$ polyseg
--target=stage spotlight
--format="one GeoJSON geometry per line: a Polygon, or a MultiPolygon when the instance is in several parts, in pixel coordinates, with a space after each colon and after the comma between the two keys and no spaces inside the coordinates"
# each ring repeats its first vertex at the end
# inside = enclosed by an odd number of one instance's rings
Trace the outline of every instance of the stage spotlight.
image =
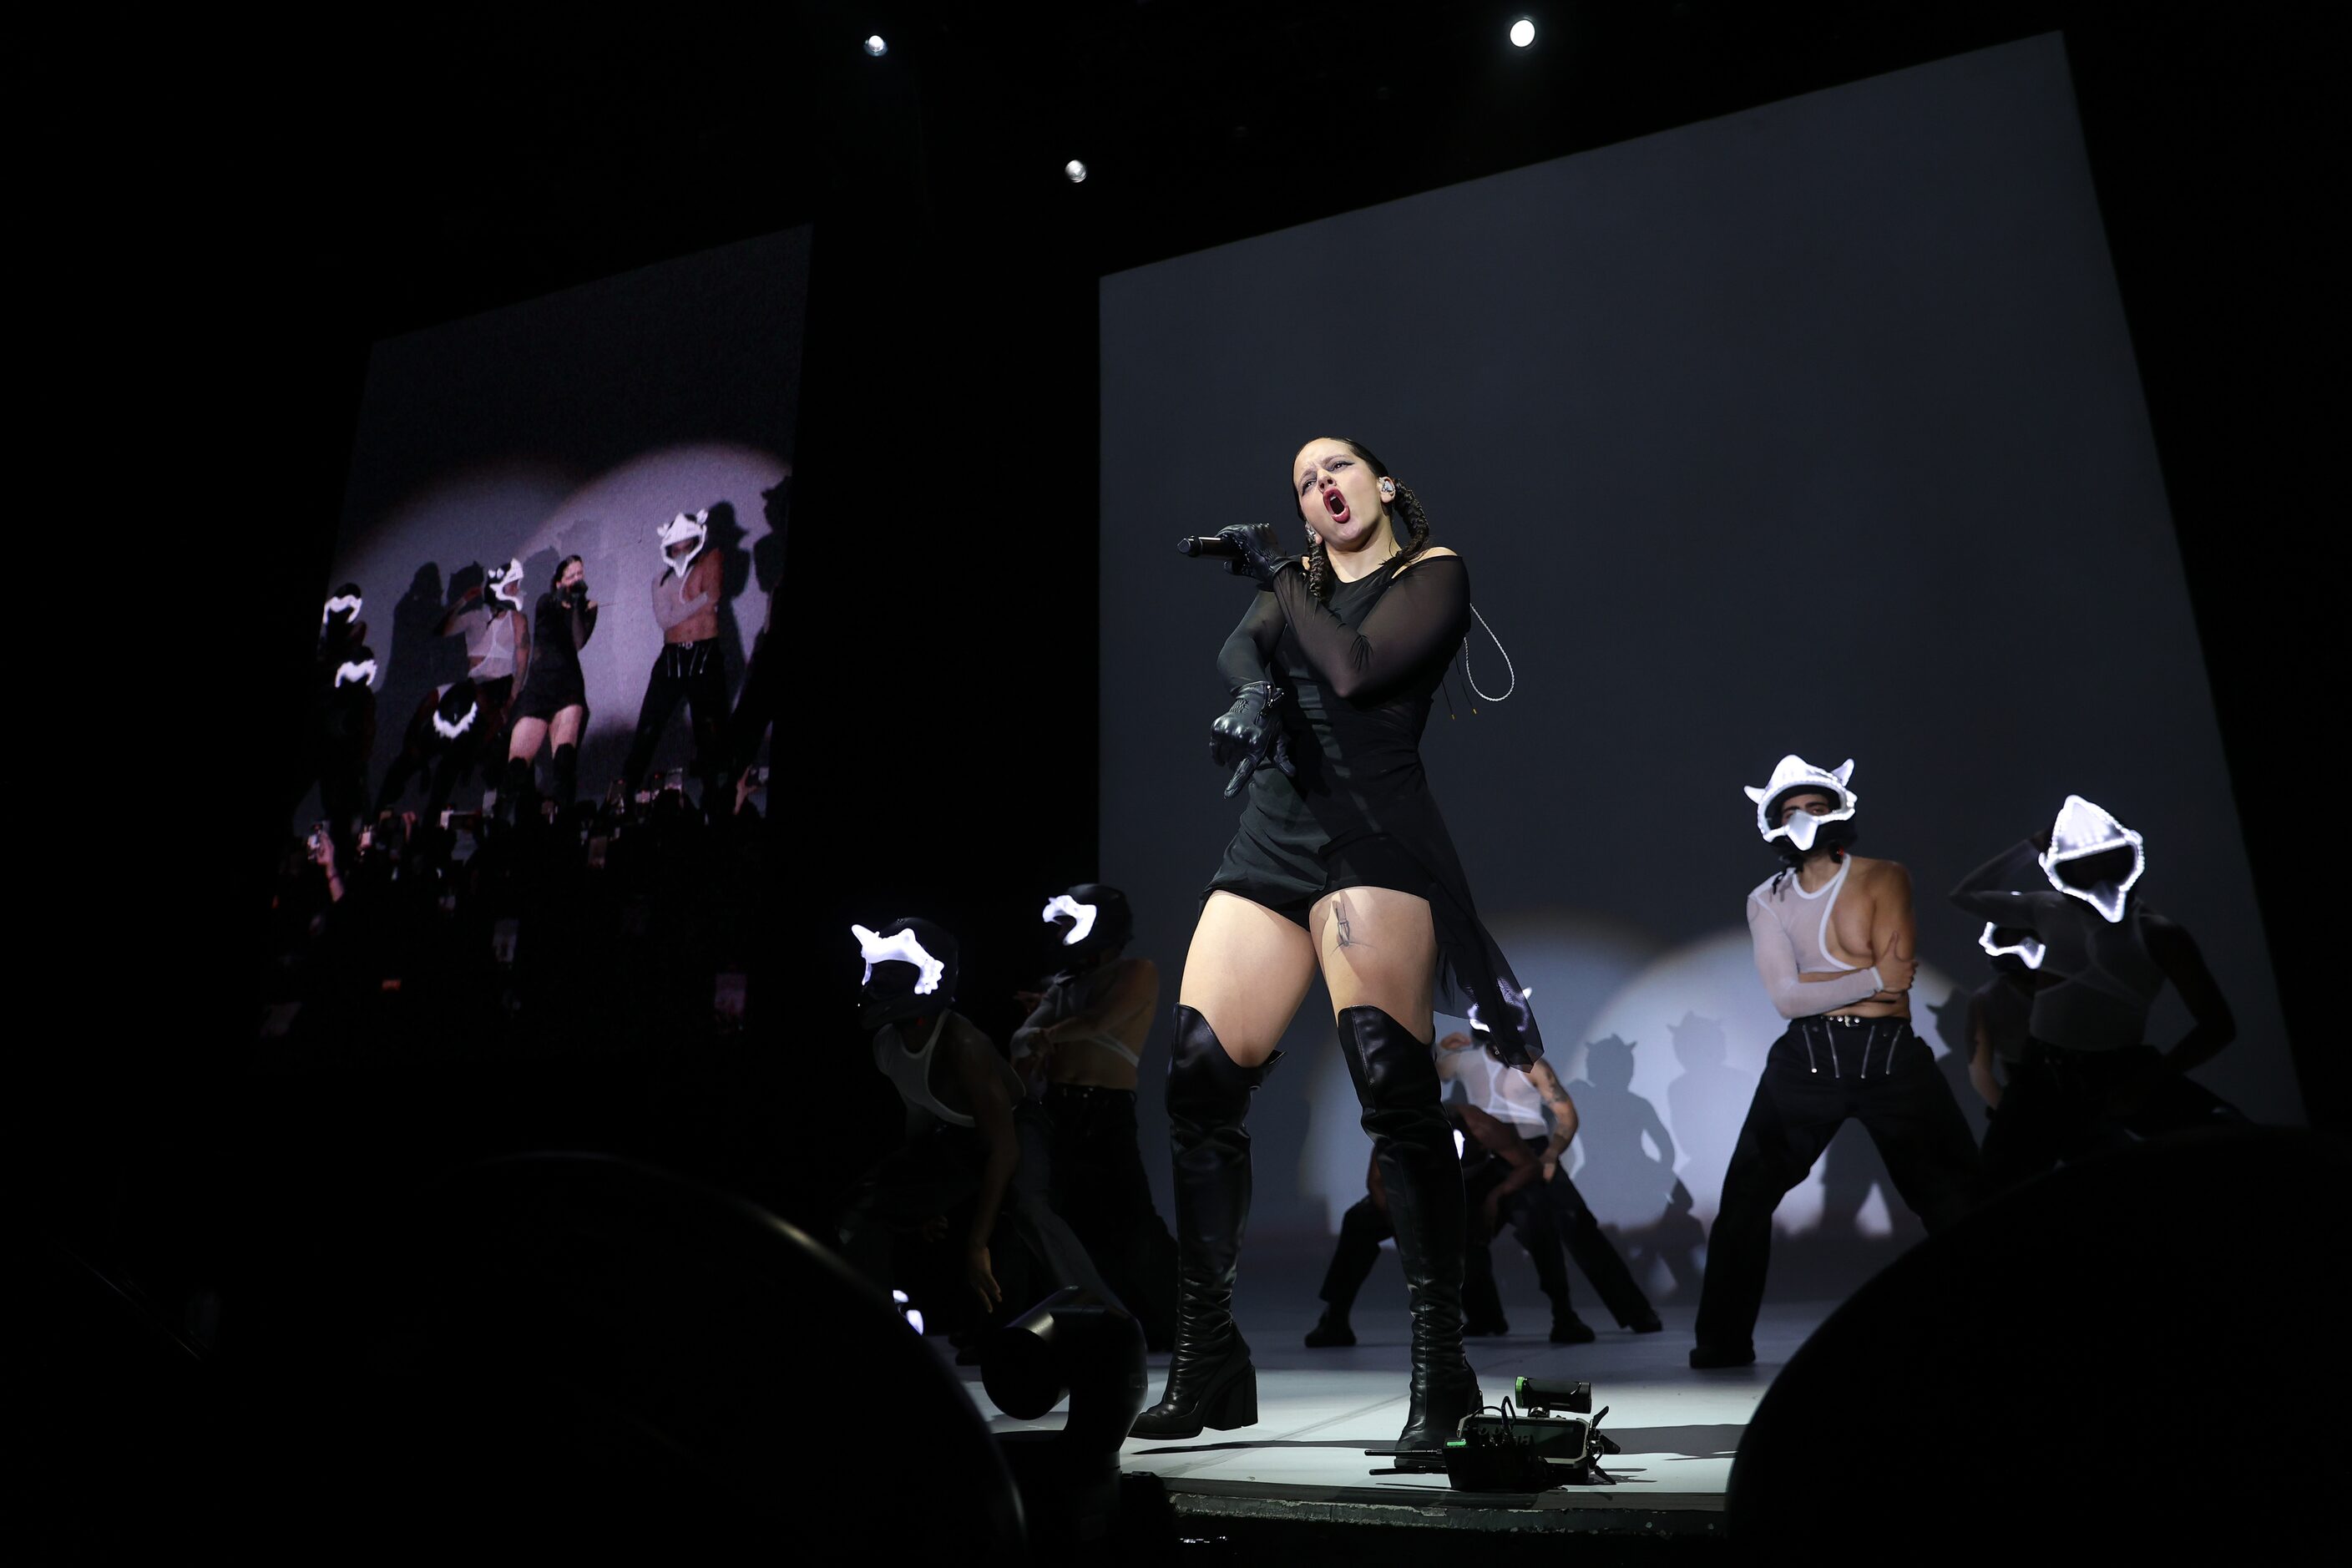
{"type": "Polygon", "coordinates": [[[864,49],[870,57],[880,58],[887,53],[887,45],[885,39],[877,34],[868,36],[864,41],[864,49]]]}
{"type": "Polygon", "coordinates": [[[1083,163],[1074,159],[1065,165],[1064,173],[1072,184],[1083,183],[1087,176],[1087,166],[1083,163]]]}
{"type": "Polygon", "coordinates": [[[1531,19],[1523,16],[1513,23],[1508,33],[1510,42],[1517,47],[1525,48],[1531,45],[1535,37],[1535,26],[1531,19]]]}
{"type": "Polygon", "coordinates": [[[1118,1454],[1129,1428],[1149,1397],[1143,1332],[1131,1314],[1067,1287],[1031,1309],[987,1340],[982,1360],[982,1385],[1000,1410],[1020,1421],[1038,1420],[1066,1396],[1069,1413],[1061,1431],[1002,1433],[996,1443],[1022,1493],[1033,1543],[1045,1562],[1078,1562],[1077,1544],[1108,1540],[1121,1506],[1118,1454]]]}

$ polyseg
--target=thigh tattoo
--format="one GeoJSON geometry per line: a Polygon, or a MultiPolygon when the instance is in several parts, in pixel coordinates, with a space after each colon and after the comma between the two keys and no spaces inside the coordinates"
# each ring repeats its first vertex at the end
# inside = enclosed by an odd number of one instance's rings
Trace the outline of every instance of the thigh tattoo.
{"type": "Polygon", "coordinates": [[[1349,901],[1344,891],[1334,896],[1332,915],[1337,934],[1337,946],[1342,950],[1353,947],[1369,947],[1373,945],[1353,936],[1349,901]]]}

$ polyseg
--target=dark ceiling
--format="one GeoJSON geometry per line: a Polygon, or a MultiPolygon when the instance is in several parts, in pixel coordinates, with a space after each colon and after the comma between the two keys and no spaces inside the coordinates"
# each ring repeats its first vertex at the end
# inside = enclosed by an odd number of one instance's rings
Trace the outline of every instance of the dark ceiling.
{"type": "Polygon", "coordinates": [[[558,29],[502,20],[437,31],[394,30],[289,89],[307,112],[263,115],[249,167],[259,189],[299,199],[329,228],[365,320],[383,329],[418,324],[800,220],[853,215],[1057,248],[1092,271],[1107,270],[2063,26],[2181,48],[2216,13],[2108,24],[2078,5],[1728,3],[1495,5],[1296,0],[1118,0],[1014,6],[858,5],[813,0],[738,22],[646,29],[641,14],[581,14],[558,29]],[[1539,25],[1532,48],[1510,47],[1505,32],[1523,14],[1539,25]],[[1083,186],[1062,176],[1071,157],[1090,167],[1083,186]],[[889,42],[880,59],[860,47],[870,31],[889,42]]]}

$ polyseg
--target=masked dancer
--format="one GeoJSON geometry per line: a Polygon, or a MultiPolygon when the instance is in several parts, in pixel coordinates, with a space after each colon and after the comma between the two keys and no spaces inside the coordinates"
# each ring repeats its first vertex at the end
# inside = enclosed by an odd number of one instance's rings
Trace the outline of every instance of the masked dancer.
{"type": "Polygon", "coordinates": [[[1580,1125],[1577,1106],[1548,1060],[1538,1060],[1525,1073],[1506,1067],[1470,1035],[1457,1032],[1440,1041],[1435,1059],[1442,1081],[1457,1086],[1465,1102],[1515,1132],[1537,1163],[1540,1181],[1515,1193],[1505,1212],[1517,1239],[1527,1252],[1554,1313],[1550,1337],[1554,1343],[1586,1343],[1595,1334],[1570,1306],[1562,1246],[1593,1286],[1619,1327],[1641,1333],[1660,1331],[1663,1324],[1615,1247],[1569,1175],[1565,1161],[1580,1125]]]}
{"type": "Polygon", "coordinates": [[[378,664],[365,639],[367,627],[361,616],[364,602],[358,584],[339,585],[325,602],[314,667],[307,752],[296,795],[316,781],[322,811],[346,859],[356,859],[358,824],[367,806],[366,775],[375,740],[378,664]]]}
{"type": "Polygon", "coordinates": [[[955,938],[934,922],[910,916],[875,930],[853,926],[865,964],[858,1003],[859,1026],[872,1032],[873,1062],[896,1089],[907,1111],[905,1143],[862,1182],[841,1226],[845,1256],[880,1288],[889,1289],[893,1232],[910,1233],[940,1217],[964,1219],[959,1240],[963,1279],[986,1312],[1000,1315],[1064,1286],[1079,1286],[1117,1306],[1080,1242],[1050,1205],[1050,1139],[1042,1112],[1024,1100],[1019,1079],[985,1035],[955,1010],[960,953],[955,938]],[[1031,1281],[1024,1298],[1007,1301],[994,1246],[1001,1234],[1014,1239],[1047,1279],[1031,1281]]]}
{"type": "Polygon", "coordinates": [[[1141,1056],[1160,994],[1157,966],[1148,958],[1124,956],[1134,925],[1126,896],[1116,888],[1088,882],[1056,894],[1042,910],[1063,966],[1048,979],[1010,1045],[1013,1068],[1032,1083],[1052,1131],[1053,1203],[1145,1330],[1148,1348],[1163,1352],[1172,1345],[1176,1284],[1175,1244],[1155,1208],[1138,1144],[1136,1089],[1141,1056]]]}
{"type": "Polygon", "coordinates": [[[639,788],[662,735],[681,700],[689,704],[696,751],[693,771],[704,783],[703,807],[715,817],[730,812],[722,798],[733,782],[726,766],[728,712],[726,675],[719,640],[719,606],[722,593],[723,549],[710,543],[707,510],[679,514],[656,531],[663,563],[651,586],[652,607],[665,641],[648,677],[635,733],[621,773],[625,792],[633,795],[639,788]]]}
{"type": "Polygon", "coordinates": [[[1984,1192],[1994,1193],[2071,1159],[2137,1137],[2237,1119],[2236,1111],[2184,1076],[2219,1052],[2234,1036],[2234,1018],[2190,933],[2142,901],[2137,888],[2147,866],[2143,838],[2099,805],[2070,795],[2048,831],[1981,866],[1952,892],[1954,903],[1990,923],[1980,942],[1998,963],[2010,961],[2032,974],[2032,987],[1980,1009],[1988,1057],[2011,1053],[2009,1083],[1986,1097],[1997,1109],[1988,1129],[1980,1176],[1984,1192]],[[2145,1040],[2149,1009],[2168,980],[2189,1009],[2193,1026],[2169,1051],[2161,1052],[2145,1040]],[[2024,1039],[2015,1026],[2022,1003],[2024,1039]]]}
{"type": "Polygon", "coordinates": [[[522,569],[519,560],[486,572],[475,568],[475,578],[445,614],[438,634],[464,637],[467,675],[434,689],[411,717],[401,753],[387,773],[377,795],[379,811],[397,803],[413,775],[429,770],[428,811],[438,813],[452,797],[456,785],[486,757],[502,756],[505,726],[515,691],[527,672],[530,647],[527,621],[521,613],[522,569]]]}
{"type": "Polygon", "coordinates": [[[501,815],[512,816],[532,790],[532,765],[542,742],[551,742],[556,801],[566,807],[577,797],[578,745],[588,712],[580,654],[594,631],[600,605],[591,597],[581,557],[572,554],[560,562],[549,590],[541,595],[533,610],[530,666],[515,700],[506,773],[499,793],[501,815]]]}
{"type": "Polygon", "coordinates": [[[1772,1216],[1782,1196],[1805,1178],[1837,1130],[1850,1118],[1861,1121],[1884,1159],[1896,1192],[1932,1233],[1965,1212],[1975,1170],[1976,1144],[1930,1047],[1911,1029],[1909,992],[1916,972],[1915,919],[1907,871],[1896,862],[1852,856],[1858,798],[1848,786],[1854,763],[1823,771],[1792,754],[1783,758],[1764,787],[1748,787],[1760,836],[1787,864],[1748,895],[1747,912],[1757,968],[1774,1007],[1790,1023],[1771,1048],[1727,1167],[1707,1255],[1690,1365],[1705,1368],[1749,1364],[1768,1266],[1772,1216]]]}
{"type": "Polygon", "coordinates": [[[1162,1397],[1134,1424],[1136,1436],[1163,1439],[1254,1424],[1257,1394],[1250,1352],[1232,1316],[1232,1294],[1251,1194],[1246,1105],[1278,1055],[1276,1046],[1319,967],[1379,1169],[1412,1304],[1410,1397],[1399,1453],[1434,1455],[1483,1398],[1463,1349],[1464,1187],[1432,1058],[1434,1005],[1469,1018],[1504,1062],[1525,1069],[1542,1051],[1523,993],[1478,921],[1465,874],[1424,773],[1417,747],[1439,682],[1471,619],[1468,570],[1454,552],[1433,546],[1419,500],[1361,443],[1320,437],[1300,448],[1286,475],[1293,508],[1308,524],[1306,558],[1283,547],[1269,526],[1228,526],[1220,538],[1260,590],[1218,659],[1233,706],[1213,723],[1212,760],[1234,766],[1227,795],[1246,794],[1238,829],[1208,886],[1182,974],[1168,1080],[1181,1272],[1178,1341],[1162,1397]]]}

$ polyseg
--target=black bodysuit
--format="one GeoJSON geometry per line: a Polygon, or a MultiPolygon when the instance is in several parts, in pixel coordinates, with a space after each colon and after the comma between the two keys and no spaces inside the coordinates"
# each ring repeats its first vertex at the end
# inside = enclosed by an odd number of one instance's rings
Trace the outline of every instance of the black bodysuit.
{"type": "Polygon", "coordinates": [[[1298,774],[1295,781],[1269,764],[1252,774],[1240,823],[1207,891],[1225,889],[1305,924],[1311,904],[1327,893],[1354,886],[1386,887],[1428,900],[1439,952],[1439,1010],[1472,1018],[1482,1042],[1509,1065],[1522,1066],[1543,1054],[1538,1031],[1502,954],[1479,922],[1461,864],[1426,778],[1418,748],[1440,679],[1470,620],[1467,570],[1458,557],[1437,555],[1403,570],[1387,565],[1353,583],[1334,583],[1328,605],[1314,598],[1304,572],[1284,570],[1226,640],[1217,662],[1228,689],[1266,679],[1286,693],[1277,710],[1298,774]]]}
{"type": "Polygon", "coordinates": [[[579,654],[593,632],[598,614],[583,600],[568,605],[552,592],[541,595],[534,610],[530,662],[523,690],[516,701],[515,717],[551,721],[563,708],[587,704],[579,654]]]}

